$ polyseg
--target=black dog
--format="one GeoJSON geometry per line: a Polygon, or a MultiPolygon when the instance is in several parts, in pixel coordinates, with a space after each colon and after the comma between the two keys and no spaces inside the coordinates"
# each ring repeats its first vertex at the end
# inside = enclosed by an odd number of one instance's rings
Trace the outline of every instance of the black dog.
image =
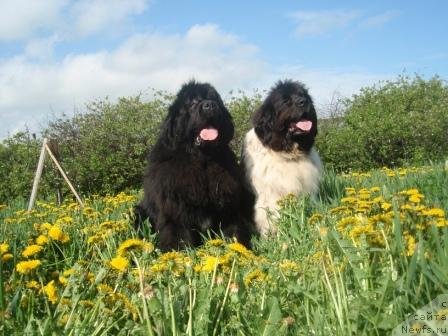
{"type": "Polygon", "coordinates": [[[159,235],[159,246],[162,251],[182,248],[186,246],[196,246],[202,244],[202,238],[210,232],[216,234],[222,233],[228,237],[234,237],[245,246],[250,247],[251,222],[254,200],[252,195],[243,185],[243,177],[235,156],[229,146],[234,133],[234,126],[230,115],[217,91],[209,84],[192,81],[182,86],[170,108],[161,129],[159,137],[148,158],[149,163],[144,179],[144,198],[135,209],[137,226],[141,226],[146,217],[159,235]]]}

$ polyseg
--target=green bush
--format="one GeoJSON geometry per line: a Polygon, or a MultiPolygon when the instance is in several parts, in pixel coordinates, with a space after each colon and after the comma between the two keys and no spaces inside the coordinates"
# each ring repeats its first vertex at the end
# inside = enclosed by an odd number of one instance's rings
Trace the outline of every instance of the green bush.
{"type": "Polygon", "coordinates": [[[245,135],[251,127],[251,117],[253,113],[261,104],[262,100],[262,96],[256,91],[253,96],[248,96],[240,91],[238,96],[232,96],[227,104],[229,110],[233,118],[235,126],[235,133],[234,138],[231,144],[233,149],[239,158],[241,152],[243,140],[245,135]]]}
{"type": "Polygon", "coordinates": [[[86,194],[99,193],[97,194],[114,193],[141,185],[143,172],[146,162],[146,157],[149,145],[153,143],[157,135],[160,123],[163,119],[171,97],[163,94],[158,94],[155,99],[145,103],[139,97],[121,98],[115,105],[106,99],[92,102],[87,105],[87,112],[77,115],[72,118],[61,118],[51,122],[44,132],[45,136],[55,140],[59,145],[63,165],[68,175],[74,182],[81,193],[86,194]]]}
{"type": "MultiPolygon", "coordinates": [[[[362,89],[359,94],[343,101],[345,114],[320,121],[319,132],[316,144],[326,166],[338,171],[347,170],[368,170],[375,167],[417,164],[443,159],[448,156],[448,87],[438,76],[426,81],[417,75],[413,78],[400,76],[397,80],[362,89]]],[[[54,120],[42,132],[43,136],[53,139],[58,145],[62,165],[78,191],[83,195],[115,193],[123,190],[140,188],[148,150],[157,138],[160,125],[174,96],[156,91],[153,99],[144,103],[139,96],[119,99],[115,104],[106,99],[87,103],[85,110],[72,117],[62,117],[54,120]]],[[[27,132],[21,132],[5,140],[0,145],[0,203],[19,197],[28,199],[38,159],[42,139],[33,137],[27,132]]],[[[239,156],[244,135],[250,127],[250,117],[261,102],[262,96],[256,91],[251,97],[239,92],[228,99],[227,104],[235,122],[235,137],[231,144],[235,152],[239,156]]],[[[42,182],[39,189],[39,196],[53,196],[58,186],[62,186],[64,194],[70,193],[56,172],[51,162],[47,160],[42,182]]]]}
{"type": "Polygon", "coordinates": [[[401,76],[396,80],[386,82],[379,85],[362,89],[360,93],[345,101],[345,116],[334,122],[324,122],[317,140],[317,146],[326,164],[338,170],[358,169],[366,170],[376,167],[386,166],[390,167],[414,164],[419,164],[433,160],[443,159],[448,153],[448,88],[445,82],[436,76],[429,80],[425,80],[418,76],[412,78],[401,76]]]}

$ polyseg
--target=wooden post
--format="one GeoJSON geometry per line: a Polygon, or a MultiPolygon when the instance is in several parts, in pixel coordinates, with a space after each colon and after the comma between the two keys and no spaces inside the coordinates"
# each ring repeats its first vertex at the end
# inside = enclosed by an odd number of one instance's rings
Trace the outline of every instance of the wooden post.
{"type": "Polygon", "coordinates": [[[49,147],[47,143],[45,141],[45,147],[48,152],[48,153],[55,164],[59,170],[63,178],[64,178],[68,185],[71,191],[72,191],[81,207],[83,207],[83,203],[80,197],[77,193],[75,189],[66,175],[64,171],[53,154],[49,147]]]}
{"type": "MultiPolygon", "coordinates": [[[[62,184],[62,180],[63,178],[60,172],[56,166],[54,166],[56,173],[55,184],[56,182],[56,195],[57,203],[60,207],[63,201],[62,184]]],[[[47,142],[48,146],[56,159],[60,162],[61,162],[60,154],[59,149],[58,143],[52,139],[48,139],[50,140],[47,142]]]]}
{"type": "Polygon", "coordinates": [[[31,196],[29,201],[28,210],[29,211],[32,209],[37,195],[37,191],[43,168],[44,162],[47,143],[47,139],[45,138],[44,137],[42,147],[40,155],[36,172],[34,180],[33,185],[31,196]]]}

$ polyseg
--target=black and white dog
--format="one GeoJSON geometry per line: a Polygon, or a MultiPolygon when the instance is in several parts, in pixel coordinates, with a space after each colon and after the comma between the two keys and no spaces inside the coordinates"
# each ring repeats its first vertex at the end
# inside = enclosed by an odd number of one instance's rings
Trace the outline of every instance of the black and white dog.
{"type": "Polygon", "coordinates": [[[229,237],[234,237],[249,248],[252,224],[254,197],[245,186],[243,174],[229,145],[234,133],[233,121],[218,92],[209,84],[192,81],[183,85],[169,109],[168,114],[163,123],[159,137],[148,158],[148,166],[144,179],[144,198],[135,208],[137,227],[141,226],[148,217],[153,230],[158,232],[159,246],[163,251],[201,244],[203,236],[209,233],[223,234],[229,237]]]}
{"type": "Polygon", "coordinates": [[[243,146],[242,160],[245,168],[246,177],[256,196],[255,213],[255,222],[258,232],[264,236],[270,233],[274,233],[278,230],[268,214],[272,213],[275,217],[279,199],[291,193],[297,195],[317,193],[318,189],[322,165],[318,154],[313,146],[315,137],[317,133],[317,118],[312,99],[304,85],[299,82],[288,80],[277,82],[271,90],[259,109],[255,113],[253,117],[253,128],[246,134],[243,146]]]}

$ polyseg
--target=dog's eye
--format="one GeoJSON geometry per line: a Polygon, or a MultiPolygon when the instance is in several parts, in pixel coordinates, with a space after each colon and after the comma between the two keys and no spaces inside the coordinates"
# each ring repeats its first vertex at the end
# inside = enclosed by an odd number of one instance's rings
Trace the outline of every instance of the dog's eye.
{"type": "Polygon", "coordinates": [[[194,99],[190,102],[190,106],[194,106],[198,104],[199,102],[199,100],[198,99],[194,99]]]}
{"type": "Polygon", "coordinates": [[[296,105],[301,107],[304,106],[306,102],[306,98],[304,97],[299,97],[295,99],[294,102],[296,105]]]}

